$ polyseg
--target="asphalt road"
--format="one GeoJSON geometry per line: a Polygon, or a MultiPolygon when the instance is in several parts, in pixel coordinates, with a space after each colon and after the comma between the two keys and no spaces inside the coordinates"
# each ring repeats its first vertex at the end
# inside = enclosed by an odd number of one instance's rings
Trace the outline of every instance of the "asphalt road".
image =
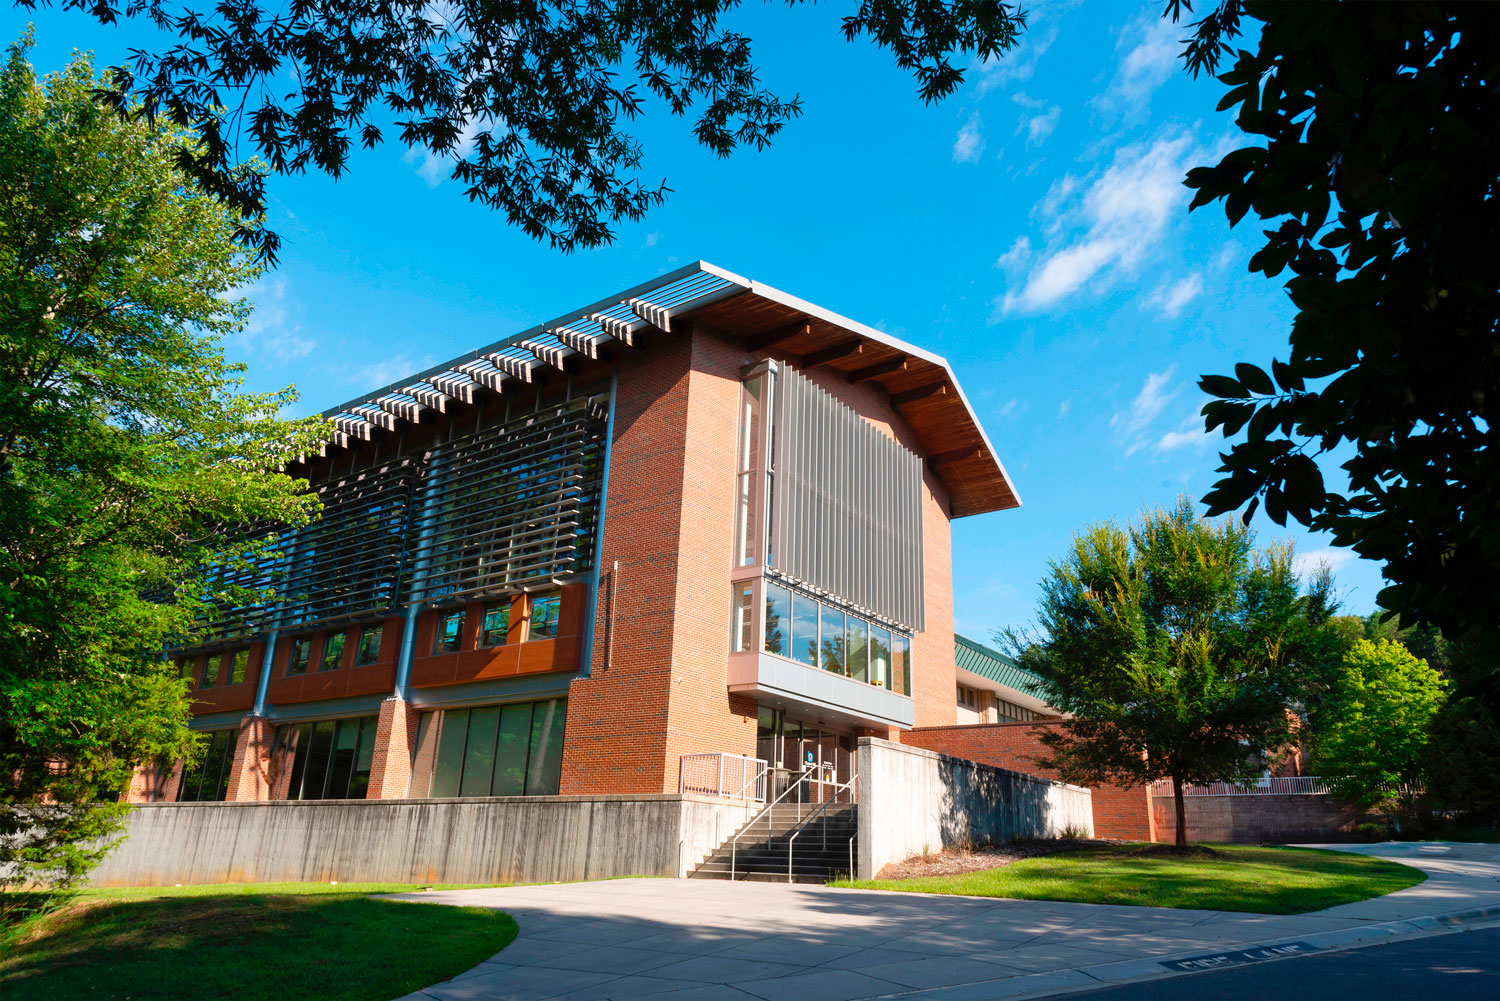
{"type": "Polygon", "coordinates": [[[1224,970],[1067,995],[1068,1001],[1326,1001],[1495,1001],[1500,998],[1500,928],[1490,928],[1322,955],[1253,964],[1224,970]]]}

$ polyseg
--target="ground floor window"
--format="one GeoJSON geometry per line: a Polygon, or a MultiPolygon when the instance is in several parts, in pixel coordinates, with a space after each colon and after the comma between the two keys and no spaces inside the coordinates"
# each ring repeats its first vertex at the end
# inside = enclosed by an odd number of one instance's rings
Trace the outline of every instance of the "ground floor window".
{"type": "Polygon", "coordinates": [[[179,802],[208,801],[224,801],[227,797],[231,766],[238,733],[235,728],[205,733],[208,739],[206,754],[196,765],[185,768],[179,788],[177,798],[179,802]]]}
{"type": "Polygon", "coordinates": [[[289,725],[277,728],[275,759],[284,767],[290,762],[290,776],[285,798],[293,800],[338,799],[364,799],[367,792],[377,728],[377,716],[367,716],[289,725]]]}
{"type": "Polygon", "coordinates": [[[565,698],[424,713],[419,722],[417,756],[413,774],[412,795],[439,797],[554,795],[559,791],[566,705],[565,698]]]}

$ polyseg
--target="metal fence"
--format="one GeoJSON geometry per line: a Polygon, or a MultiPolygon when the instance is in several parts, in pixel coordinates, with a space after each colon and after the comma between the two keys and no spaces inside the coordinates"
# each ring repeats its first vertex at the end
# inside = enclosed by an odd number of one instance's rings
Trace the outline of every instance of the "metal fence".
{"type": "MultiPolygon", "coordinates": [[[[1303,795],[1327,794],[1332,790],[1329,781],[1319,776],[1296,776],[1292,777],[1266,777],[1243,785],[1229,782],[1215,782],[1204,785],[1184,785],[1183,792],[1185,796],[1303,795]]],[[[1150,795],[1154,797],[1173,797],[1173,789],[1171,779],[1162,779],[1151,783],[1150,795]]]]}
{"type": "Polygon", "coordinates": [[[767,796],[768,780],[767,761],[742,755],[714,752],[685,755],[681,758],[680,792],[759,802],[764,802],[767,796]]]}

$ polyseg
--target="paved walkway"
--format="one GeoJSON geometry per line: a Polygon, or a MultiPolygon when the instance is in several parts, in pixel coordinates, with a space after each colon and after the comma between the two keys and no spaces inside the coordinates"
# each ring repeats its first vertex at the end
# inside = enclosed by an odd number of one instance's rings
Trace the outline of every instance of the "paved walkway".
{"type": "Polygon", "coordinates": [[[645,879],[396,895],[397,899],[503,908],[517,918],[521,934],[508,948],[463,975],[409,996],[409,1001],[539,1001],[545,999],[664,1001],[851,1001],[873,997],[957,1001],[1039,996],[1171,974],[1160,960],[1221,952],[1254,944],[1299,941],[1321,948],[1342,948],[1440,928],[1429,916],[1465,912],[1472,921],[1490,910],[1500,918],[1500,846],[1378,845],[1353,849],[1414,864],[1431,873],[1427,883],[1380,898],[1297,916],[945,896],[763,883],[645,879]]]}

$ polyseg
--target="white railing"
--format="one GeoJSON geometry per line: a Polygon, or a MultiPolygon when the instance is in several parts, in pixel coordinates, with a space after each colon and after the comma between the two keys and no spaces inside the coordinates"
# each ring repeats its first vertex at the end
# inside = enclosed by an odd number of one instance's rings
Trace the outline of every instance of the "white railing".
{"type": "Polygon", "coordinates": [[[762,802],[766,801],[768,782],[768,766],[765,760],[742,755],[713,752],[681,756],[680,793],[762,802]]]}
{"type": "MultiPolygon", "coordinates": [[[[1184,784],[1183,796],[1305,795],[1327,794],[1331,791],[1330,782],[1318,776],[1294,776],[1290,777],[1264,777],[1242,785],[1228,782],[1214,782],[1204,785],[1184,784]]],[[[1170,798],[1174,795],[1171,779],[1159,779],[1150,785],[1150,796],[1170,798]]]]}

